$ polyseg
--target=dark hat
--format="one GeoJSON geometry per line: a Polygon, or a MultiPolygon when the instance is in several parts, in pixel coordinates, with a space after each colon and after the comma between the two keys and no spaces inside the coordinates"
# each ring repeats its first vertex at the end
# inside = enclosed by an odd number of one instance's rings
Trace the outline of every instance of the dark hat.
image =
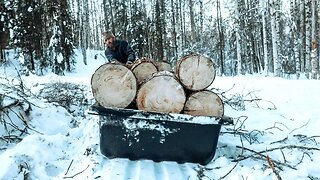
{"type": "Polygon", "coordinates": [[[106,40],[107,39],[115,37],[113,33],[111,31],[107,31],[103,33],[103,34],[106,40]]]}

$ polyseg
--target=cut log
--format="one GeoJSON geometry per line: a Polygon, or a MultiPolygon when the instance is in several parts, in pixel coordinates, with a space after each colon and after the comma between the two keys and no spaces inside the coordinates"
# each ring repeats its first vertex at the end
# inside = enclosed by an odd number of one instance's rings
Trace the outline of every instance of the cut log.
{"type": "Polygon", "coordinates": [[[91,81],[92,92],[95,99],[98,103],[104,107],[109,107],[126,108],[134,99],[136,95],[137,89],[137,84],[136,79],[134,75],[130,69],[121,64],[113,63],[106,63],[108,64],[101,65],[95,72],[92,76],[91,81]]]}
{"type": "Polygon", "coordinates": [[[173,72],[173,71],[172,67],[170,63],[165,61],[156,61],[155,64],[158,70],[158,72],[161,71],[166,71],[173,72]]]}
{"type": "Polygon", "coordinates": [[[183,113],[195,116],[197,115],[208,116],[213,116],[222,117],[224,113],[224,107],[223,103],[221,99],[218,95],[213,92],[207,90],[203,90],[203,91],[194,92],[188,97],[184,107],[183,113]]]}
{"type": "Polygon", "coordinates": [[[136,103],[139,110],[156,112],[171,113],[180,113],[183,109],[186,98],[185,93],[183,87],[172,73],[170,73],[163,71],[153,75],[151,78],[144,82],[138,90],[137,94],[136,103]]]}
{"type": "Polygon", "coordinates": [[[156,73],[158,71],[156,65],[150,60],[146,58],[141,58],[143,59],[136,60],[131,67],[132,72],[133,72],[137,79],[138,84],[140,84],[144,81],[152,76],[152,74],[156,73]]]}
{"type": "Polygon", "coordinates": [[[210,59],[202,55],[194,54],[196,55],[189,55],[182,58],[177,62],[176,67],[176,74],[182,85],[186,88],[190,90],[195,91],[203,90],[210,86],[214,80],[215,78],[216,73],[213,61],[210,59]]]}

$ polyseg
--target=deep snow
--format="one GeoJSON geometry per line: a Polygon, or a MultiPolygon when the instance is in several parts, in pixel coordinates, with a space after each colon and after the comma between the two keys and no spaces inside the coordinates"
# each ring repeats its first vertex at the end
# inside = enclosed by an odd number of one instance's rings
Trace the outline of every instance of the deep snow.
{"type": "MultiPolygon", "coordinates": [[[[101,155],[99,147],[99,134],[98,117],[86,113],[87,105],[95,102],[90,87],[90,79],[95,70],[106,61],[99,54],[95,60],[93,55],[103,53],[99,51],[88,51],[88,66],[82,63],[81,53],[77,52],[77,65],[75,71],[64,76],[58,76],[50,73],[43,76],[30,75],[21,77],[24,88],[31,91],[24,91],[31,96],[26,99],[33,104],[29,116],[26,120],[28,125],[27,134],[23,133],[21,141],[10,141],[4,138],[0,138],[0,179],[69,179],[143,179],[172,179],[176,180],[197,179],[277,179],[277,175],[270,166],[267,157],[273,162],[276,171],[282,179],[320,179],[320,135],[319,131],[320,123],[319,109],[320,101],[320,80],[295,80],[294,77],[289,78],[267,77],[261,74],[230,77],[217,77],[211,86],[221,96],[225,103],[225,114],[234,118],[235,126],[223,126],[214,159],[206,166],[190,163],[179,164],[175,162],[154,162],[150,160],[131,161],[123,158],[109,159],[101,155]],[[51,103],[37,95],[45,85],[53,82],[77,84],[82,87],[84,96],[87,102],[83,107],[85,115],[81,115],[82,109],[77,106],[71,107],[75,112],[69,112],[64,108],[56,103],[51,103]]],[[[10,63],[9,66],[1,66],[1,83],[16,87],[19,82],[19,75],[10,63]]],[[[25,127],[16,114],[10,113],[11,120],[21,127],[25,127]]],[[[1,137],[6,137],[6,131],[3,126],[3,121],[9,117],[1,116],[0,131],[1,137]]],[[[12,96],[16,93],[14,89],[1,88],[0,93],[12,96]]],[[[11,102],[11,98],[5,98],[3,106],[11,102]]],[[[20,68],[18,63],[14,63],[16,68],[20,68]]],[[[13,129],[12,134],[17,134],[13,129]]]]}

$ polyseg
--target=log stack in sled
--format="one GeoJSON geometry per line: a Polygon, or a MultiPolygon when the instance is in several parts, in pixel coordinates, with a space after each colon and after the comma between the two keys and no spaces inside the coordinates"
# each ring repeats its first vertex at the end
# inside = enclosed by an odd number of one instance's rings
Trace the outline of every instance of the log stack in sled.
{"type": "Polygon", "coordinates": [[[185,56],[178,60],[173,71],[170,64],[163,61],[157,62],[144,58],[138,60],[128,67],[122,64],[114,62],[101,65],[92,76],[91,81],[92,90],[94,98],[102,107],[108,107],[137,109],[145,111],[168,113],[181,113],[195,116],[199,115],[206,116],[216,116],[221,117],[224,113],[224,106],[222,101],[217,94],[207,89],[214,81],[216,73],[214,64],[211,59],[199,54],[185,56]]]}

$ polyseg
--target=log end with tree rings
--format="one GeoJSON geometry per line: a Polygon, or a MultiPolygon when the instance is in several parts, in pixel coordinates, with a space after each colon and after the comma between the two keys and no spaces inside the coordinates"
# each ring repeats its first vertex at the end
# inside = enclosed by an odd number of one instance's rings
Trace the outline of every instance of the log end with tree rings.
{"type": "Polygon", "coordinates": [[[155,64],[158,70],[158,72],[161,71],[166,71],[173,72],[173,71],[172,67],[170,63],[166,61],[155,61],[155,64]]]}
{"type": "Polygon", "coordinates": [[[213,92],[206,90],[202,91],[200,91],[192,93],[187,99],[187,100],[184,107],[183,113],[195,116],[211,116],[222,117],[224,114],[224,107],[223,103],[221,99],[218,95],[213,92]]]}
{"type": "Polygon", "coordinates": [[[95,72],[92,76],[91,81],[91,86],[93,95],[95,99],[101,106],[106,107],[110,107],[125,108],[133,101],[136,96],[137,89],[137,85],[136,78],[130,69],[121,64],[113,63],[106,63],[108,64],[101,65],[95,72]]]}
{"type": "Polygon", "coordinates": [[[189,55],[181,58],[177,63],[176,68],[176,74],[183,86],[188,89],[194,91],[204,90],[212,84],[215,78],[216,74],[216,72],[214,64],[212,60],[207,57],[203,56],[204,55],[192,54],[194,55],[189,55]]]}
{"type": "MultiPolygon", "coordinates": [[[[176,78],[173,74],[167,73],[160,73],[155,74],[149,79],[142,84],[138,90],[137,94],[136,103],[139,110],[146,111],[158,112],[167,113],[180,113],[183,109],[186,99],[185,93],[183,87],[176,78]]],[[[165,72],[167,71],[162,71],[165,72]]]]}
{"type": "Polygon", "coordinates": [[[155,73],[158,71],[156,65],[150,60],[146,58],[142,58],[142,59],[137,60],[132,64],[131,69],[134,75],[136,76],[138,84],[140,84],[145,80],[149,78],[155,73]]]}

